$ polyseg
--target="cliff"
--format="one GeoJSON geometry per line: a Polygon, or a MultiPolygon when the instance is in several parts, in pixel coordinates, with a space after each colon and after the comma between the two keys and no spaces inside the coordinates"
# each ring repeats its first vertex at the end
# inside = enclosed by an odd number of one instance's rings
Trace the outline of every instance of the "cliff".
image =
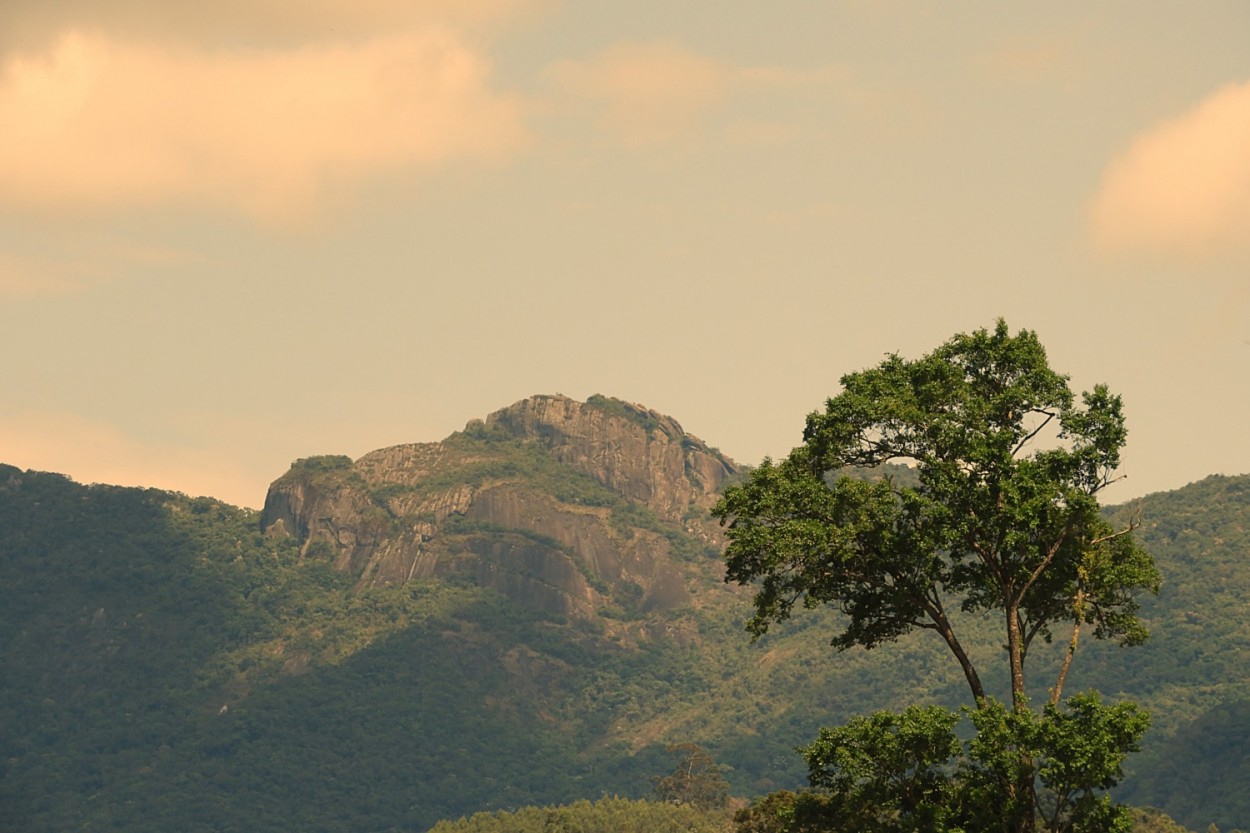
{"type": "Polygon", "coordinates": [[[487,416],[440,442],[397,446],[372,452],[353,462],[344,456],[302,459],[271,485],[260,521],[267,534],[297,535],[305,554],[327,554],[337,569],[354,574],[362,587],[436,577],[461,576],[548,613],[586,619],[613,611],[619,620],[689,604],[692,585],[719,576],[720,531],[707,515],[721,486],[738,470],[734,463],[683,429],[676,420],[640,406],[596,395],[583,403],[560,395],[531,397],[487,416]]]}

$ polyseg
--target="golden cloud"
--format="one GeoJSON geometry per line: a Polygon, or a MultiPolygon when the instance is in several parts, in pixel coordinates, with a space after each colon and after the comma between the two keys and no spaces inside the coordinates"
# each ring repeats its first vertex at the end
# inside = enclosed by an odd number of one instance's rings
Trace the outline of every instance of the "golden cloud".
{"type": "Polygon", "coordinates": [[[617,43],[589,61],[560,61],[547,68],[547,77],[570,95],[598,105],[600,126],[629,145],[637,146],[676,139],[696,128],[704,117],[727,96],[733,76],[731,69],[714,60],[698,54],[679,44],[666,41],[617,43]]]}
{"type": "Polygon", "coordinates": [[[310,45],[284,50],[206,50],[149,45],[78,33],[64,35],[47,55],[12,57],[0,74],[0,200],[23,209],[107,208],[179,201],[223,206],[262,220],[284,222],[309,216],[339,186],[391,171],[427,168],[461,160],[494,160],[513,152],[526,140],[518,99],[491,91],[487,61],[446,29],[428,28],[418,32],[337,45],[310,45]]]}
{"type": "Polygon", "coordinates": [[[1250,252],[1250,82],[1226,86],[1206,98],[1190,111],[1147,130],[1107,167],[1089,213],[1095,242],[1105,250],[1115,252],[1140,252],[1195,258],[1250,252]]]}
{"type": "Polygon", "coordinates": [[[320,0],[115,0],[6,0],[5,25],[0,32],[0,51],[43,49],[60,34],[69,31],[86,31],[157,40],[173,39],[207,45],[296,43],[309,40],[348,39],[433,25],[460,27],[489,27],[550,5],[552,0],[320,0]]]}

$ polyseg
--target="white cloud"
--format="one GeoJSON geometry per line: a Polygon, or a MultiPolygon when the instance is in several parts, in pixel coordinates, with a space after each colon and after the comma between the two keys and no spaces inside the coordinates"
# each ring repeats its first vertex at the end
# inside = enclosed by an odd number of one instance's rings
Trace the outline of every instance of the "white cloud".
{"type": "Polygon", "coordinates": [[[516,151],[526,139],[518,99],[491,91],[485,58],[447,29],[429,28],[355,43],[307,45],[288,49],[213,50],[145,44],[74,32],[61,37],[47,55],[11,57],[0,76],[0,201],[23,210],[57,210],[184,202],[222,206],[265,221],[288,222],[314,214],[336,188],[388,172],[428,168],[462,160],[495,160],[516,151]]]}
{"type": "Polygon", "coordinates": [[[1095,242],[1110,252],[1137,252],[1194,258],[1250,253],[1250,82],[1229,85],[1213,93],[1188,112],[1150,128],[1135,138],[1127,150],[1109,163],[1089,212],[1095,242]]]}

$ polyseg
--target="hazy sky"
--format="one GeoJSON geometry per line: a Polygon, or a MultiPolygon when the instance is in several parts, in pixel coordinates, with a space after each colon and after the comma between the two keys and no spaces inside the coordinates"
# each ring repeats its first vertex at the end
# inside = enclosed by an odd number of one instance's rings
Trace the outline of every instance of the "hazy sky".
{"type": "Polygon", "coordinates": [[[533,393],[605,394],[647,404],[744,463],[784,454],[800,440],[804,416],[837,390],[837,378],[896,351],[914,357],[1002,315],[1013,329],[1033,328],[1079,389],[1102,381],[1124,396],[1131,434],[1115,501],[1250,467],[1250,7],[1247,2],[827,2],[460,0],[7,0],[0,46],[0,462],[67,473],[81,481],[161,486],[255,507],[293,458],[439,439],[473,419],[533,393]]]}

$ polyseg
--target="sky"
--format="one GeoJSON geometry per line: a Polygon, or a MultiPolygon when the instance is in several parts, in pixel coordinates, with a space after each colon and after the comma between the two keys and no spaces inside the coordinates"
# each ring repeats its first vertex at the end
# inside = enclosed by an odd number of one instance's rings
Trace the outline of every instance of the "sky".
{"type": "Polygon", "coordinates": [[[1243,0],[949,4],[856,0],[566,2],[533,0],[7,0],[0,35],[0,462],[100,482],[168,488],[255,508],[293,459],[435,440],[533,393],[615,396],[675,416],[685,428],[744,464],[784,455],[800,441],[805,416],[838,391],[838,378],[896,353],[917,358],[956,334],[995,324],[1034,330],[1078,391],[1102,382],[1124,397],[1130,435],[1113,503],[1250,465],[1250,5],[1243,0]]]}

